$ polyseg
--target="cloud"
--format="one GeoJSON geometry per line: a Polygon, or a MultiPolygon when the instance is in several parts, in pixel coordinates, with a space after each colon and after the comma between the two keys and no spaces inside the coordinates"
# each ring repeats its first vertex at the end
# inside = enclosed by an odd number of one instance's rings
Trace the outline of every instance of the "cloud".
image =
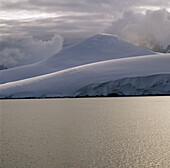
{"type": "Polygon", "coordinates": [[[76,33],[80,35],[84,34],[85,36],[102,31],[106,26],[111,23],[113,19],[116,20],[121,17],[124,12],[131,10],[135,12],[141,12],[146,9],[154,7],[155,8],[170,8],[170,2],[167,0],[137,0],[139,1],[133,0],[0,0],[0,22],[5,23],[7,26],[0,26],[1,30],[1,34],[26,34],[35,36],[42,36],[46,34],[50,35],[57,31],[60,34],[74,34],[76,33]],[[100,21],[98,20],[100,16],[100,21]]]}
{"type": "MultiPolygon", "coordinates": [[[[139,1],[133,0],[0,0],[0,30],[1,28],[0,36],[9,35],[30,35],[34,37],[43,39],[47,39],[51,38],[54,33],[61,34],[65,39],[65,43],[72,43],[76,41],[75,39],[84,39],[94,34],[102,32],[114,21],[118,24],[124,21],[127,22],[131,22],[132,17],[138,17],[143,21],[141,15],[136,13],[144,13],[147,9],[153,10],[160,9],[164,8],[170,11],[170,0],[137,0],[139,1]],[[132,11],[131,14],[126,11],[132,11]],[[120,20],[121,17],[123,21],[120,20]]],[[[153,41],[151,36],[150,35],[149,40],[153,41]]],[[[130,26],[126,29],[132,29],[130,26]]],[[[130,30],[124,30],[125,32],[130,30]]],[[[149,16],[149,14],[146,15],[149,16]]]]}
{"type": "Polygon", "coordinates": [[[154,11],[149,10],[144,14],[139,14],[132,12],[125,12],[122,18],[117,20],[113,22],[111,26],[105,30],[105,32],[118,35],[120,37],[132,43],[145,46],[152,48],[158,45],[163,46],[165,49],[170,43],[170,38],[169,40],[170,34],[170,14],[167,10],[163,9],[154,11]]]}
{"type": "Polygon", "coordinates": [[[36,39],[31,36],[15,36],[1,37],[0,40],[0,64],[3,65],[3,64],[9,68],[34,63],[42,60],[56,53],[62,49],[63,43],[63,39],[60,35],[56,34],[51,38],[53,39],[46,41],[45,41],[38,39],[36,39]]]}
{"type": "Polygon", "coordinates": [[[111,12],[118,11],[123,11],[131,9],[135,7],[144,6],[150,6],[161,7],[166,7],[170,6],[170,2],[167,0],[149,0],[151,1],[145,0],[137,0],[139,1],[133,0],[103,0],[53,0],[13,0],[15,1],[9,0],[0,0],[1,2],[1,7],[2,9],[11,10],[22,10],[20,9],[28,10],[32,10],[45,11],[50,13],[51,12],[57,11],[66,13],[69,12],[74,12],[74,13],[78,12],[83,13],[87,13],[91,12],[93,13],[104,12],[113,11],[111,12]]]}

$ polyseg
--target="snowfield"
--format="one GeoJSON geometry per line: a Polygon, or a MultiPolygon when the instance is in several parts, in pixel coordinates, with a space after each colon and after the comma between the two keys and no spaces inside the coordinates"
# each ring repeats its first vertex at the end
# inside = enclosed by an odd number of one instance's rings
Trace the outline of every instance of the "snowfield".
{"type": "Polygon", "coordinates": [[[36,97],[64,97],[87,96],[105,96],[117,94],[118,95],[137,95],[170,94],[170,54],[156,54],[144,48],[135,46],[126,42],[125,42],[114,36],[100,34],[102,35],[96,35],[76,45],[66,48],[59,53],[39,63],[27,66],[1,71],[1,83],[5,83],[0,85],[0,98],[13,98],[36,97]]]}
{"type": "MultiPolygon", "coordinates": [[[[90,84],[99,84],[118,80],[119,79],[136,77],[154,75],[158,74],[157,77],[159,82],[159,76],[160,75],[166,74],[162,77],[169,79],[168,74],[170,74],[169,66],[170,58],[170,54],[166,55],[155,55],[135,57],[129,58],[115,59],[107,61],[80,66],[60,71],[53,73],[32,78],[3,84],[1,84],[0,89],[1,91],[0,96],[3,97],[61,97],[76,96],[78,91],[90,84]]],[[[139,87],[141,83],[137,82],[136,83],[135,87],[139,87]]],[[[129,95],[133,94],[133,90],[128,90],[129,95]]],[[[152,80],[145,81],[149,84],[152,80]]],[[[88,91],[85,92],[88,93],[88,91]]]]}
{"type": "Polygon", "coordinates": [[[152,52],[142,47],[139,47],[128,43],[122,40],[115,36],[102,34],[97,34],[86,40],[75,45],[68,47],[64,48],[63,50],[56,54],[38,63],[33,64],[14,68],[6,70],[0,71],[0,81],[1,85],[3,83],[15,81],[29,78],[54,72],[78,66],[107,60],[116,59],[135,56],[144,55],[148,55],[153,54],[152,52]]]}

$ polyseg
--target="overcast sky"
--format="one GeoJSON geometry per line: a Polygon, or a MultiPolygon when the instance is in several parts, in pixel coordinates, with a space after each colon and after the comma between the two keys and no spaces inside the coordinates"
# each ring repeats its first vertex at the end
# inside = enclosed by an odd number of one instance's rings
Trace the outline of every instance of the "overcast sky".
{"type": "Polygon", "coordinates": [[[0,35],[9,35],[18,34],[23,35],[27,34],[47,38],[54,35],[54,33],[58,33],[65,36],[70,37],[76,37],[87,36],[96,33],[100,32],[112,22],[122,16],[124,12],[133,11],[139,13],[149,9],[152,10],[156,10],[164,8],[170,10],[170,0],[106,0],[0,0],[0,35]]]}
{"type": "MultiPolygon", "coordinates": [[[[131,42],[139,43],[138,41],[144,35],[144,31],[147,26],[150,30],[147,34],[147,38],[149,35],[151,41],[156,40],[163,44],[167,43],[167,34],[170,35],[169,31],[170,26],[169,22],[170,16],[169,14],[170,10],[170,0],[98,0],[0,0],[0,58],[2,55],[2,38],[4,42],[6,36],[8,41],[10,35],[13,39],[17,36],[22,37],[28,37],[38,38],[42,40],[48,40],[54,38],[55,34],[61,35],[65,40],[65,44],[88,37],[94,34],[102,32],[116,34],[131,42]],[[157,28],[152,35],[151,29],[153,29],[156,23],[163,21],[166,26],[167,27],[163,30],[167,32],[163,34],[166,39],[158,39],[161,37],[155,37],[155,34],[162,32],[161,27],[157,28]],[[132,36],[132,31],[134,35],[132,39],[128,39],[132,36]],[[140,27],[143,27],[142,31],[140,27]]],[[[60,43],[58,44],[61,46],[62,39],[59,38],[60,43]]]]}

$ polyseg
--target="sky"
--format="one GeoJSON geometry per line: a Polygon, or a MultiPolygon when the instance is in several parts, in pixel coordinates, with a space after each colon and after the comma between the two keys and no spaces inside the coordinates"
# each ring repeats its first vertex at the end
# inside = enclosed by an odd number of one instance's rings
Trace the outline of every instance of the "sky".
{"type": "Polygon", "coordinates": [[[118,35],[121,38],[138,45],[146,46],[151,48],[157,45],[167,47],[170,43],[168,38],[170,35],[170,1],[168,0],[124,0],[0,0],[0,57],[1,61],[0,64],[4,64],[9,67],[13,67],[23,65],[43,59],[62,49],[62,47],[76,42],[98,33],[106,33],[118,35]],[[50,42],[52,50],[48,52],[41,52],[41,44],[45,50],[48,46],[50,42]],[[28,49],[37,50],[36,52],[28,52],[28,49]],[[23,49],[25,45],[27,45],[27,49],[23,49]],[[31,40],[35,45],[31,45],[31,40]],[[17,45],[15,44],[15,40],[17,41],[17,45]],[[30,42],[28,46],[27,40],[30,42]]]}

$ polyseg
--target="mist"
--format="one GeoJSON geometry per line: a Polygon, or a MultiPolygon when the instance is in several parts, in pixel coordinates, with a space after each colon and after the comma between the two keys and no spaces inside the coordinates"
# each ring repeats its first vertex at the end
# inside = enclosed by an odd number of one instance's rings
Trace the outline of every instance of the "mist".
{"type": "Polygon", "coordinates": [[[170,43],[170,12],[169,12],[165,9],[160,9],[162,10],[158,10],[154,11],[148,10],[144,13],[135,13],[131,11],[129,12],[125,12],[121,18],[117,20],[112,22],[111,26],[110,26],[104,30],[104,32],[114,34],[127,41],[131,43],[149,48],[158,51],[164,51],[164,49],[168,49],[167,48],[170,43]]]}
{"type": "Polygon", "coordinates": [[[52,38],[51,40],[45,41],[44,41],[40,39],[36,39],[31,36],[13,36],[1,37],[0,40],[0,65],[4,65],[10,68],[18,66],[25,65],[37,62],[42,60],[58,52],[62,49],[63,43],[63,39],[61,35],[55,34],[52,38]]]}

